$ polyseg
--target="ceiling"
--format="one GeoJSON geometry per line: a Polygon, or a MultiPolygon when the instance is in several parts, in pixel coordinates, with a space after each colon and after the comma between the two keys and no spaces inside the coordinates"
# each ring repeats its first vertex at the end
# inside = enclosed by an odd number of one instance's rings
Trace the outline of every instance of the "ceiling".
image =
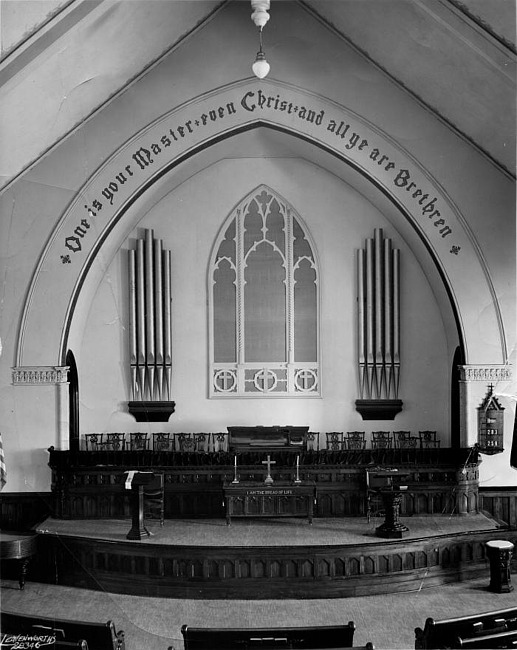
{"type": "MultiPolygon", "coordinates": [[[[42,0],[34,1],[1,0],[3,57],[0,61],[0,100],[6,108],[0,123],[3,135],[18,134],[17,147],[10,147],[9,157],[0,155],[1,186],[6,187],[79,124],[162,56],[179,44],[229,4],[248,0],[94,0],[42,0]],[[70,92],[91,79],[92,56],[85,50],[87,41],[74,35],[90,33],[94,52],[102,51],[102,57],[95,57],[95,62],[121,62],[115,74],[110,74],[109,85],[93,87],[77,108],[58,123],[53,116],[61,96],[51,100],[48,81],[38,87],[37,78],[54,79],[56,62],[50,54],[67,39],[67,60],[77,62],[60,84],[68,83],[70,92]],[[47,131],[31,126],[36,116],[39,124],[51,121],[54,129],[47,131]],[[123,27],[114,39],[107,28],[110,20],[123,27]],[[142,33],[153,34],[144,47],[139,46],[142,33]],[[36,112],[32,115],[26,102],[29,96],[36,112]]],[[[421,103],[477,148],[505,173],[515,176],[515,114],[516,94],[515,0],[324,0],[295,0],[299,6],[360,52],[421,103]]],[[[275,4],[292,0],[272,0],[270,14],[274,22],[275,4]]]]}

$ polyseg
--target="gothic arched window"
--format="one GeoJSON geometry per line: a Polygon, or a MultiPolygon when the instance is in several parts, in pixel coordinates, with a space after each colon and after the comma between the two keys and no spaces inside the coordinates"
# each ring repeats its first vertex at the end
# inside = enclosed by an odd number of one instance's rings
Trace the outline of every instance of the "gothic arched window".
{"type": "Polygon", "coordinates": [[[228,217],[216,240],[209,269],[210,351],[210,397],[320,396],[319,359],[318,269],[313,244],[299,217],[283,199],[268,187],[260,186],[243,200],[228,217]]]}

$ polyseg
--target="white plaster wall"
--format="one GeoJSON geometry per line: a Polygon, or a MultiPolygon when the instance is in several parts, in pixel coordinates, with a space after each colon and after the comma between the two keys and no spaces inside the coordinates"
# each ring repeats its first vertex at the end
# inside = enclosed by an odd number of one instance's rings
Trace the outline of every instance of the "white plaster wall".
{"type": "Polygon", "coordinates": [[[337,178],[301,159],[248,159],[224,160],[196,174],[142,215],[139,228],[151,228],[172,252],[173,316],[173,396],[177,408],[168,423],[138,424],[127,412],[129,393],[127,285],[125,255],[127,243],[117,252],[95,296],[86,322],[81,349],[75,352],[79,370],[81,432],[112,431],[225,431],[228,425],[308,424],[313,431],[399,429],[437,429],[445,446],[449,445],[449,385],[442,380],[449,375],[446,340],[440,314],[431,290],[414,255],[399,234],[365,198],[337,178]],[[249,398],[207,399],[207,377],[208,361],[207,266],[216,234],[235,204],[261,182],[272,187],[294,206],[313,235],[321,267],[321,321],[322,399],[249,398]],[[355,252],[379,226],[401,251],[402,297],[402,363],[400,395],[405,407],[393,422],[364,422],[353,405],[359,396],[357,385],[355,252]]]}
{"type": "MultiPolygon", "coordinates": [[[[8,469],[7,492],[50,489],[45,449],[56,442],[56,389],[52,387],[15,387],[10,384],[22,307],[35,265],[64,210],[96,168],[129,138],[160,115],[183,102],[249,74],[249,64],[257,49],[249,43],[256,35],[252,28],[235,29],[241,22],[238,5],[216,19],[73,134],[0,197],[0,337],[3,348],[0,364],[0,419],[8,469]],[[206,57],[228,41],[235,48],[222,66],[219,57],[206,57]]],[[[268,30],[268,53],[274,78],[294,84],[351,108],[398,142],[436,178],[464,218],[484,258],[502,308],[503,321],[509,349],[514,347],[515,317],[515,223],[514,182],[359,56],[304,12],[288,15],[280,5],[268,30]],[[300,71],[299,61],[309,50],[316,53],[306,66],[307,76],[300,71]]],[[[236,421],[253,405],[253,420],[274,423],[307,423],[316,430],[373,429],[372,423],[363,423],[354,411],[356,363],[350,344],[352,315],[344,309],[336,318],[329,315],[329,296],[338,296],[348,305],[353,295],[348,256],[380,224],[396,242],[396,233],[383,216],[335,179],[313,168],[301,184],[302,163],[295,170],[285,161],[270,160],[255,183],[268,182],[290,200],[306,221],[316,241],[325,279],[322,289],[322,353],[324,375],[323,400],[247,400],[236,421]],[[353,217],[360,241],[351,239],[347,221],[335,217],[352,203],[361,208],[353,217]],[[344,274],[328,279],[327,254],[344,274]],[[341,356],[335,358],[332,345],[343,343],[341,356]],[[314,221],[323,204],[325,219],[314,221]]],[[[175,350],[174,397],[179,406],[170,423],[171,430],[219,430],[228,424],[228,402],[206,400],[206,349],[197,343],[206,340],[206,264],[215,233],[233,205],[256,184],[240,179],[242,160],[229,173],[221,163],[216,172],[204,172],[203,192],[191,190],[196,180],[187,182],[166,200],[142,213],[141,226],[153,225],[172,250],[175,264],[189,252],[182,271],[199,256],[201,267],[184,279],[190,289],[179,293],[174,322],[175,346],[180,339],[182,316],[192,310],[192,321],[187,347],[175,350]],[[169,223],[170,233],[162,235],[163,223],[169,223]]],[[[119,257],[106,255],[103,262],[108,270],[93,299],[88,296],[72,346],[79,365],[82,430],[143,430],[122,409],[129,396],[124,356],[126,348],[120,323],[124,323],[124,274],[119,257]]],[[[397,428],[418,429],[414,415],[441,432],[448,430],[448,382],[451,361],[442,348],[444,332],[433,297],[415,259],[401,240],[404,264],[409,264],[404,300],[414,307],[402,330],[414,332],[405,342],[401,393],[405,408],[395,421],[397,428]]],[[[496,477],[492,485],[515,484],[515,472],[498,456],[482,464],[496,477]]],[[[48,311],[37,316],[43,334],[52,322],[52,305],[61,290],[57,282],[48,293],[48,311]]],[[[511,444],[514,402],[503,397],[506,413],[507,449],[511,444]]],[[[54,348],[44,351],[50,363],[60,363],[54,348]]],[[[485,350],[497,346],[488,331],[485,350]]],[[[122,247],[136,222],[119,237],[122,247]]],[[[479,328],[483,330],[483,305],[479,305],[479,328]]],[[[468,293],[476,304],[476,285],[468,293]]],[[[506,393],[516,394],[511,385],[506,393]]]]}

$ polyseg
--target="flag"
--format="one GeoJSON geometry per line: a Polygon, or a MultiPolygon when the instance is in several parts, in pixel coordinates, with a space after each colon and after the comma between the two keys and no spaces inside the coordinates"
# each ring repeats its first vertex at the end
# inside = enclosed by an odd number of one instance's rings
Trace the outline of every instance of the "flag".
{"type": "Polygon", "coordinates": [[[7,475],[5,462],[4,455],[2,440],[2,436],[0,432],[0,490],[3,489],[7,479],[7,475]]]}

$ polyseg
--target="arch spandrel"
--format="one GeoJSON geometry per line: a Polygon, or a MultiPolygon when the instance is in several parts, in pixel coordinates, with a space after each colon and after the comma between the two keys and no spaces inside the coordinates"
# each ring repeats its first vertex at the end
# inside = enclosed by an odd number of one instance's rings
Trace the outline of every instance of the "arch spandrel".
{"type": "Polygon", "coordinates": [[[213,144],[244,131],[261,126],[280,130],[320,147],[352,166],[380,189],[410,221],[435,260],[455,308],[468,359],[480,363],[506,363],[506,345],[502,320],[486,266],[466,223],[441,187],[404,149],[359,116],[324,98],[278,82],[247,80],[209,93],[173,110],[138,133],[115,152],[86,182],[61,218],[37,266],[25,305],[18,339],[16,366],[49,365],[61,361],[67,347],[67,339],[78,295],[87,284],[87,277],[98,253],[117,233],[116,226],[130,205],[171,168],[213,144]],[[477,305],[484,305],[485,333],[489,330],[492,341],[490,349],[478,344],[476,330],[468,331],[478,318],[477,305]],[[60,286],[60,291],[50,309],[47,298],[49,286],[60,286]],[[42,335],[42,314],[46,314],[45,330],[42,335]],[[494,341],[497,341],[498,357],[494,358],[494,341]]]}

